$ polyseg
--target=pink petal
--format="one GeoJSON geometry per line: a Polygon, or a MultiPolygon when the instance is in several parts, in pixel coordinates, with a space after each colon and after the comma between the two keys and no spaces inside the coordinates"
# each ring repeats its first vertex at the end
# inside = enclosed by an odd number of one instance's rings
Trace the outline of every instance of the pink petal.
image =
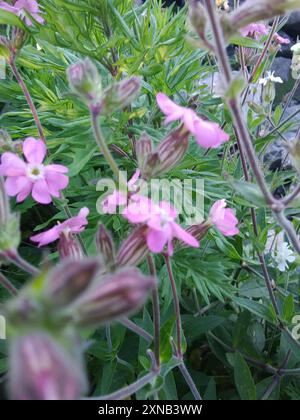
{"type": "Polygon", "coordinates": [[[19,176],[21,177],[8,177],[5,182],[5,189],[7,194],[12,197],[18,195],[24,188],[26,189],[29,182],[29,186],[31,184],[29,180],[25,177],[23,176],[19,176]]]}
{"type": "Polygon", "coordinates": [[[47,170],[45,174],[45,178],[48,186],[48,190],[50,194],[56,197],[59,197],[60,195],[59,191],[66,188],[69,182],[69,178],[65,175],[60,173],[47,170]]]}
{"type": "Polygon", "coordinates": [[[68,173],[68,168],[62,165],[56,164],[51,164],[46,166],[45,165],[45,170],[48,171],[63,173],[68,173]]]}
{"type": "Polygon", "coordinates": [[[52,200],[51,196],[49,192],[48,186],[45,180],[41,178],[41,180],[36,181],[33,186],[32,193],[32,197],[38,202],[42,204],[48,204],[52,202],[52,200]]]}
{"type": "Polygon", "coordinates": [[[191,246],[196,248],[199,247],[199,242],[190,234],[184,230],[181,226],[174,222],[172,224],[173,236],[187,244],[191,246]]]}
{"type": "Polygon", "coordinates": [[[138,168],[136,171],[130,180],[129,179],[128,186],[129,188],[133,187],[138,180],[140,176],[141,172],[138,168]]]}
{"type": "Polygon", "coordinates": [[[223,200],[218,200],[212,207],[210,211],[210,216],[214,224],[218,219],[222,219],[224,218],[225,210],[227,204],[225,199],[221,199],[223,200]]]}
{"type": "Polygon", "coordinates": [[[26,165],[24,161],[20,159],[17,155],[9,152],[2,154],[0,169],[0,175],[7,176],[22,176],[26,175],[26,165]]]}
{"type": "Polygon", "coordinates": [[[30,238],[31,241],[40,243],[38,244],[39,247],[47,245],[55,241],[59,238],[60,230],[59,231],[59,226],[56,226],[45,232],[35,235],[30,238]]]}
{"type": "Polygon", "coordinates": [[[147,233],[147,245],[151,252],[156,253],[161,253],[163,250],[168,241],[168,235],[163,231],[158,231],[151,229],[149,229],[147,233]]]}
{"type": "Polygon", "coordinates": [[[17,196],[17,202],[19,203],[24,201],[30,194],[32,190],[33,185],[31,181],[29,180],[27,180],[27,184],[25,185],[24,186],[22,190],[17,196]]]}
{"type": "Polygon", "coordinates": [[[150,219],[153,214],[155,214],[154,210],[155,206],[148,198],[143,196],[135,195],[134,199],[136,200],[129,203],[127,207],[123,210],[123,216],[130,222],[136,224],[145,222],[150,219]]]}
{"type": "Polygon", "coordinates": [[[197,143],[201,146],[205,148],[216,148],[226,141],[228,141],[230,137],[220,128],[218,124],[206,121],[199,119],[195,120],[195,135],[197,143]]]}
{"type": "Polygon", "coordinates": [[[175,113],[182,112],[182,108],[176,104],[169,98],[165,94],[161,93],[158,93],[156,97],[157,103],[162,112],[167,116],[175,113]]]}
{"type": "Polygon", "coordinates": [[[78,215],[67,220],[60,225],[60,230],[62,231],[67,228],[71,230],[74,233],[79,233],[84,230],[84,227],[88,224],[87,217],[89,213],[89,209],[85,207],[80,210],[80,211],[78,215]]]}
{"type": "Polygon", "coordinates": [[[5,2],[0,2],[0,8],[6,11],[16,14],[18,14],[18,9],[16,7],[12,6],[5,2]]]}
{"type": "Polygon", "coordinates": [[[28,162],[31,163],[41,164],[43,161],[46,155],[47,149],[45,143],[41,140],[37,140],[32,137],[28,137],[23,143],[23,152],[28,162]]]}

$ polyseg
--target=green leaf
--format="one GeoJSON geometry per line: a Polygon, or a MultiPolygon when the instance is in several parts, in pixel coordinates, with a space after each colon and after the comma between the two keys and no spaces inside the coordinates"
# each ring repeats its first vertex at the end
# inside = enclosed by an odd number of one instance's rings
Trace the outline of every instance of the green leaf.
{"type": "Polygon", "coordinates": [[[254,207],[254,206],[259,207],[267,207],[267,204],[265,198],[260,189],[258,185],[243,181],[238,181],[229,179],[229,181],[234,189],[243,197],[249,202],[249,206],[254,207]]]}
{"type": "Polygon", "coordinates": [[[256,400],[256,389],[254,381],[252,377],[251,372],[246,362],[242,356],[238,353],[236,353],[233,358],[234,364],[234,376],[235,384],[241,400],[256,400]]]}
{"type": "Polygon", "coordinates": [[[295,312],[295,308],[294,299],[293,295],[290,294],[290,295],[286,297],[284,302],[283,309],[283,319],[289,322],[291,322],[295,312]]]}

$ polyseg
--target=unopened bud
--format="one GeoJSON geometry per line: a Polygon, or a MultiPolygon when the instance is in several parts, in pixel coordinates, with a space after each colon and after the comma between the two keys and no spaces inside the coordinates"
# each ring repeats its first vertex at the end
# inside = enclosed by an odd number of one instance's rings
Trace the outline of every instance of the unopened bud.
{"type": "Polygon", "coordinates": [[[79,261],[80,260],[84,257],[82,250],[77,239],[71,232],[61,232],[58,246],[58,250],[60,257],[61,260],[66,259],[71,259],[75,261],[79,261]]]}
{"type": "Polygon", "coordinates": [[[62,263],[48,274],[45,287],[45,297],[56,307],[62,307],[71,303],[90,286],[101,266],[101,265],[96,259],[85,259],[81,261],[77,261],[69,260],[62,263]]]}
{"type": "Polygon", "coordinates": [[[292,76],[295,80],[299,80],[300,78],[300,41],[291,48],[292,52],[293,50],[292,69],[292,76]]]}
{"type": "Polygon", "coordinates": [[[199,35],[201,39],[205,36],[205,32],[207,23],[206,13],[203,5],[197,0],[190,0],[189,15],[190,21],[193,26],[199,35]]]}
{"type": "Polygon", "coordinates": [[[119,251],[117,257],[117,266],[137,266],[141,262],[142,262],[149,252],[146,240],[146,235],[147,227],[141,226],[134,230],[126,240],[122,243],[119,251]]]}
{"type": "Polygon", "coordinates": [[[21,49],[25,44],[28,38],[28,33],[27,33],[23,30],[22,29],[17,27],[13,27],[11,40],[12,42],[13,48],[17,51],[21,50],[21,49]]]}
{"type": "Polygon", "coordinates": [[[193,225],[187,228],[186,231],[194,237],[199,242],[204,238],[211,227],[212,226],[211,223],[207,222],[200,223],[202,224],[193,225]]]}
{"type": "Polygon", "coordinates": [[[80,298],[72,309],[75,323],[80,326],[87,327],[92,327],[104,322],[109,322],[117,318],[123,317],[135,312],[142,307],[146,300],[155,283],[154,277],[144,277],[139,270],[135,268],[127,268],[107,277],[88,291],[85,295],[80,298]]]}
{"type": "Polygon", "coordinates": [[[159,163],[154,169],[152,175],[161,175],[176,166],[182,159],[185,155],[187,151],[189,143],[188,140],[189,134],[182,125],[176,130],[172,132],[161,142],[156,151],[159,158],[159,163]]]}
{"type": "Polygon", "coordinates": [[[140,138],[136,143],[135,146],[136,154],[138,162],[138,166],[142,174],[144,173],[145,165],[145,164],[147,160],[151,154],[153,149],[152,141],[151,139],[146,132],[143,132],[140,138]]]}
{"type": "Polygon", "coordinates": [[[101,104],[101,114],[109,115],[118,110],[126,107],[132,103],[139,93],[141,84],[140,79],[136,77],[132,77],[121,82],[112,84],[103,94],[103,98],[101,104]]]}
{"type": "Polygon", "coordinates": [[[101,77],[96,66],[91,60],[87,58],[83,61],[80,61],[70,66],[67,71],[68,78],[70,86],[74,93],[78,95],[88,106],[98,106],[101,100],[102,90],[102,84],[101,77]]]}
{"type": "Polygon", "coordinates": [[[52,338],[44,333],[37,332],[16,339],[11,345],[10,356],[9,390],[10,398],[14,400],[78,400],[86,391],[86,379],[80,358],[72,355],[52,338]]]}
{"type": "Polygon", "coordinates": [[[103,224],[100,224],[98,231],[96,235],[96,244],[105,264],[105,265],[109,266],[113,266],[115,263],[115,248],[114,243],[112,237],[110,233],[103,224]]]}

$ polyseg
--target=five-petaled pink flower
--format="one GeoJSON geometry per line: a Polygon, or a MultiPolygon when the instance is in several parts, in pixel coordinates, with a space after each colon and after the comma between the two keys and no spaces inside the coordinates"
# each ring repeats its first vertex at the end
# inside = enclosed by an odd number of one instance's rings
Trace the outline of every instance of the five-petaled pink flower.
{"type": "Polygon", "coordinates": [[[26,14],[27,13],[33,17],[33,19],[37,21],[38,23],[42,24],[44,23],[44,19],[40,16],[41,11],[40,11],[38,3],[36,0],[17,0],[14,5],[11,5],[6,2],[2,1],[0,1],[0,8],[1,8],[12,13],[13,13],[21,18],[24,18],[27,26],[31,26],[32,25],[32,21],[31,20],[26,14]]]}
{"type": "Polygon", "coordinates": [[[180,120],[188,131],[195,136],[197,143],[204,148],[216,148],[225,142],[229,140],[230,136],[222,130],[217,123],[206,121],[198,116],[197,115],[194,110],[177,105],[163,93],[158,93],[157,98],[157,102],[161,110],[167,117],[165,122],[168,123],[178,120],[180,120]]]}
{"type": "Polygon", "coordinates": [[[22,202],[31,194],[36,201],[42,204],[48,204],[52,202],[52,197],[60,197],[60,191],[68,186],[69,179],[65,174],[69,170],[64,166],[55,164],[43,165],[43,161],[46,155],[46,146],[42,140],[37,140],[31,137],[23,141],[23,153],[27,161],[26,163],[16,154],[9,152],[3,154],[1,159],[0,174],[6,177],[5,188],[8,195],[17,197],[17,202],[22,202]]]}
{"type": "Polygon", "coordinates": [[[49,230],[31,237],[31,241],[37,242],[39,247],[47,245],[59,239],[61,234],[66,233],[78,234],[84,230],[86,225],[88,224],[87,217],[89,213],[89,209],[85,207],[80,210],[78,215],[67,220],[62,223],[58,224],[49,230]]]}
{"type": "Polygon", "coordinates": [[[211,221],[220,232],[225,236],[233,236],[239,233],[239,229],[237,227],[238,223],[238,219],[237,219],[233,210],[229,208],[226,208],[227,204],[225,198],[216,202],[212,207],[210,211],[210,217],[211,221]]]}
{"type": "Polygon", "coordinates": [[[123,212],[123,216],[130,222],[134,224],[145,224],[148,228],[146,234],[147,245],[151,252],[156,253],[161,253],[167,245],[166,251],[170,257],[173,253],[173,239],[178,239],[193,247],[198,247],[199,245],[198,241],[191,235],[184,230],[180,225],[176,223],[177,212],[171,205],[165,202],[160,202],[158,205],[154,203],[146,197],[136,195],[123,212]]]}
{"type": "Polygon", "coordinates": [[[107,214],[115,214],[117,207],[122,206],[127,204],[129,198],[132,197],[134,196],[138,188],[137,183],[139,179],[140,175],[140,170],[136,170],[132,178],[128,181],[127,186],[128,191],[122,191],[116,190],[105,198],[102,204],[103,211],[107,214]],[[129,192],[130,197],[128,195],[129,192]]]}

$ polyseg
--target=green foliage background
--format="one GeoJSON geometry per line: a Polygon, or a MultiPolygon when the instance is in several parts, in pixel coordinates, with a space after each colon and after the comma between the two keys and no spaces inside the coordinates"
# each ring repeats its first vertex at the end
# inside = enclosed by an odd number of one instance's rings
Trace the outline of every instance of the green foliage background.
{"type": "MultiPolygon", "coordinates": [[[[196,47],[195,37],[187,23],[187,9],[176,13],[171,9],[162,9],[160,0],[148,0],[143,6],[133,7],[133,0],[40,0],[45,12],[46,25],[32,27],[30,40],[20,54],[17,62],[36,105],[46,134],[51,160],[67,165],[70,170],[70,184],[64,195],[74,215],[84,205],[91,210],[88,228],[82,236],[90,255],[95,253],[94,237],[99,221],[103,222],[112,231],[117,244],[129,233],[129,225],[118,216],[99,216],[96,210],[97,193],[96,184],[99,179],[112,176],[94,141],[88,111],[70,92],[66,78],[67,66],[88,55],[97,65],[105,86],[127,76],[136,75],[142,77],[142,93],[126,112],[116,113],[101,121],[108,142],[122,148],[129,157],[117,157],[120,167],[132,174],[137,167],[132,152],[132,143],[145,130],[157,144],[168,131],[156,104],[155,96],[160,91],[172,96],[181,105],[195,107],[199,113],[220,124],[227,123],[227,131],[234,137],[229,114],[221,99],[213,97],[208,77],[217,71],[214,58],[196,47]]],[[[241,221],[241,234],[229,240],[212,229],[203,241],[199,250],[180,250],[174,257],[173,268],[181,298],[187,363],[196,384],[205,399],[261,399],[273,379],[273,374],[258,366],[270,365],[280,367],[290,349],[291,354],[286,367],[290,369],[300,368],[300,349],[289,341],[289,337],[276,328],[276,323],[255,250],[264,251],[268,233],[275,227],[268,211],[257,195],[256,186],[244,184],[241,163],[236,153],[230,153],[232,142],[225,146],[222,154],[219,150],[204,151],[191,140],[189,152],[179,166],[167,174],[169,179],[201,178],[205,180],[205,208],[206,216],[213,201],[225,197],[241,221]],[[248,206],[256,206],[259,223],[259,238],[254,238],[248,206]],[[236,180],[229,184],[224,174],[229,174],[236,180]]],[[[94,342],[86,352],[92,395],[106,394],[132,382],[149,368],[145,342],[118,324],[113,324],[110,344],[105,329],[100,328],[90,338],[94,342]]],[[[153,386],[139,392],[137,398],[152,398],[156,391],[161,399],[190,399],[191,395],[175,366],[169,340],[174,333],[174,318],[171,293],[163,260],[157,257],[162,323],[161,333],[163,370],[160,377],[153,386]]],[[[7,79],[0,81],[0,101],[3,105],[0,124],[15,140],[38,134],[20,87],[8,71],[7,79]]],[[[47,208],[28,201],[15,207],[22,215],[22,255],[34,264],[42,261],[46,255],[31,244],[28,238],[34,229],[39,230],[65,217],[59,200],[47,208]]],[[[298,259],[287,273],[282,274],[273,266],[271,255],[266,255],[269,271],[278,286],[277,294],[281,305],[283,323],[291,329],[293,317],[299,312],[299,282],[298,259]]],[[[300,399],[299,373],[284,378],[269,399],[300,399]]],[[[152,334],[151,308],[151,304],[133,319],[152,334]]],[[[296,174],[289,172],[277,174],[268,173],[268,180],[274,188],[296,174]]],[[[249,129],[255,136],[263,118],[250,110],[248,114],[249,129]]],[[[22,273],[7,266],[10,277],[18,288],[25,282],[22,273]]],[[[6,372],[6,343],[0,340],[0,374],[6,372]]],[[[256,140],[257,151],[261,150],[277,136],[273,134],[256,140]]],[[[292,208],[289,212],[294,215],[295,224],[299,224],[299,210],[292,208]]],[[[1,303],[8,296],[0,289],[1,303]]],[[[10,23],[4,13],[0,23],[10,23]]],[[[272,116],[275,123],[281,105],[272,116]]],[[[281,130],[289,129],[289,122],[281,130]]]]}

